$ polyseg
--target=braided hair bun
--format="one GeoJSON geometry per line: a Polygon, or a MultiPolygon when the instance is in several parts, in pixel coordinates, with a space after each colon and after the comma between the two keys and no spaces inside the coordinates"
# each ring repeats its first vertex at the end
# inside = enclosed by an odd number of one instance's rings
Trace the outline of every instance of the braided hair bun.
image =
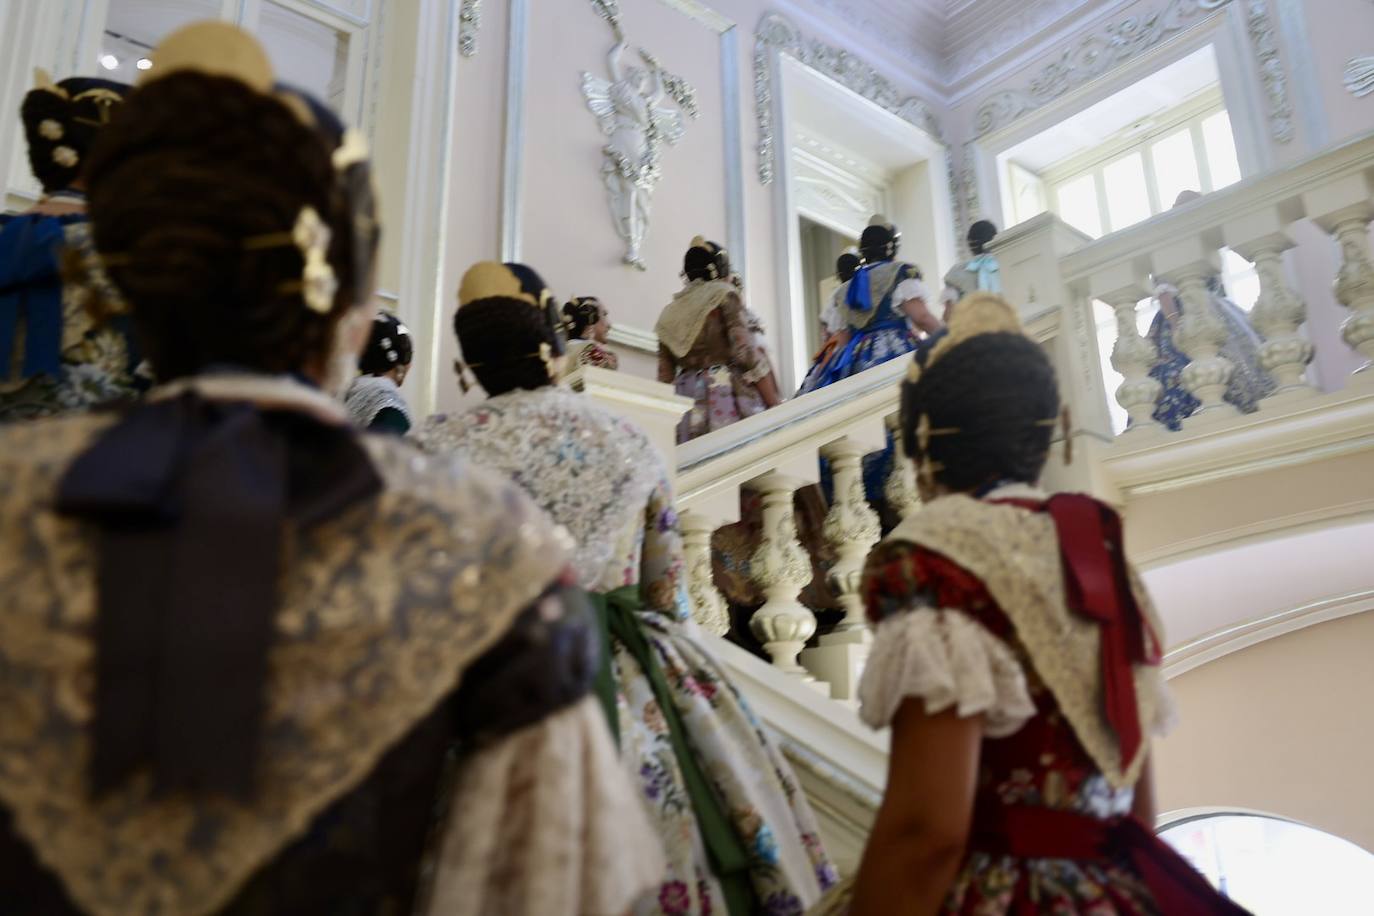
{"type": "Polygon", "coordinates": [[[97,136],[131,89],[123,83],[93,78],[70,78],[54,84],[45,72],[38,71],[38,86],[25,95],[21,107],[21,118],[25,132],[32,172],[47,193],[69,189],[79,179],[89,151],[97,136]]]}
{"type": "Polygon", "coordinates": [[[379,312],[374,319],[368,342],[359,359],[359,370],[366,375],[382,375],[398,367],[410,365],[413,359],[413,345],[408,328],[395,316],[386,312],[379,312]]]}
{"type": "Polygon", "coordinates": [[[727,278],[731,275],[731,267],[727,251],[719,244],[706,240],[700,235],[693,239],[689,248],[684,257],[684,273],[688,280],[715,280],[727,278]]]}
{"type": "Polygon", "coordinates": [[[553,358],[567,352],[552,294],[539,274],[526,265],[515,263],[479,262],[468,270],[460,284],[459,307],[454,319],[454,328],[464,359],[484,390],[492,397],[518,388],[536,390],[554,381],[553,358]]]}
{"type": "Polygon", "coordinates": [[[924,369],[914,362],[911,376],[902,386],[901,420],[904,448],[914,461],[931,465],[935,482],[955,492],[969,492],[1000,481],[1035,483],[1044,469],[1060,408],[1057,378],[1044,348],[1021,332],[1013,309],[998,297],[982,294],[963,300],[952,312],[949,334],[931,351],[924,369]]]}
{"type": "Polygon", "coordinates": [[[102,133],[89,162],[89,204],[95,242],[113,281],[132,308],[135,325],[154,370],[164,380],[195,373],[212,364],[236,365],[271,373],[324,371],[333,357],[338,320],[370,295],[378,233],[367,160],[323,106],[290,90],[263,91],[264,77],[217,75],[232,71],[233,53],[255,40],[230,26],[216,25],[215,39],[223,60],[207,59],[201,70],[184,65],[139,87],[102,133]],[[301,235],[302,224],[313,227],[322,261],[310,264],[301,235]],[[326,283],[311,287],[312,274],[326,283]],[[319,220],[305,220],[312,209],[319,220]]]}
{"type": "Polygon", "coordinates": [[[850,280],[862,264],[862,259],[855,251],[846,251],[839,256],[836,265],[836,276],[842,282],[850,280]]]}
{"type": "Polygon", "coordinates": [[[578,297],[566,303],[562,309],[565,329],[568,337],[574,339],[581,339],[589,329],[600,321],[604,313],[604,308],[596,297],[578,297]]]}
{"type": "Polygon", "coordinates": [[[860,250],[866,263],[875,263],[891,260],[896,256],[900,246],[901,234],[898,228],[881,215],[874,215],[860,237],[860,250]]]}

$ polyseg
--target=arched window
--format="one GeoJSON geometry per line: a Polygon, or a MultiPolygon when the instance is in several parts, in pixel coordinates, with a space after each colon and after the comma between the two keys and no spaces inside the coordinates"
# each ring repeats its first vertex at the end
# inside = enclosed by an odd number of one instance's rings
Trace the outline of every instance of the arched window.
{"type": "Polygon", "coordinates": [[[1164,828],[1159,834],[1232,900],[1259,916],[1305,916],[1316,913],[1346,913],[1367,912],[1374,883],[1374,855],[1353,843],[1308,826],[1260,814],[1221,813],[1185,818],[1164,828]]]}

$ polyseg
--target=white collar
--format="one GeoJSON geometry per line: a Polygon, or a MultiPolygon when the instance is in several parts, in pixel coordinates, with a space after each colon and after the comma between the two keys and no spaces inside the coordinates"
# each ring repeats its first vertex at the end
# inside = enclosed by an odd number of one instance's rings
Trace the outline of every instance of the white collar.
{"type": "Polygon", "coordinates": [[[249,401],[264,407],[278,407],[311,414],[324,421],[343,425],[348,423],[347,414],[340,403],[323,392],[288,376],[230,372],[226,373],[210,373],[178,379],[155,388],[148,393],[147,400],[160,400],[175,397],[187,391],[194,391],[209,400],[236,400],[249,401]]]}

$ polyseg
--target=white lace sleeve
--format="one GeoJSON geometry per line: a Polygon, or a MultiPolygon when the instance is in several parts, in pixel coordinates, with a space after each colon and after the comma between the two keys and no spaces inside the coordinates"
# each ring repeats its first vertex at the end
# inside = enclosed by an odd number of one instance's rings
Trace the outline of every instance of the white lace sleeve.
{"type": "Polygon", "coordinates": [[[427,916],[609,916],[628,912],[640,896],[658,886],[666,870],[662,845],[618,757],[600,706],[591,697],[472,755],[459,769],[450,807],[449,821],[434,871],[427,916]]]}
{"type": "Polygon", "coordinates": [[[913,277],[904,280],[898,285],[893,297],[894,306],[912,299],[919,299],[929,302],[929,293],[922,280],[913,277]]]}
{"type": "Polygon", "coordinates": [[[1014,733],[1036,713],[1021,666],[1008,646],[971,617],[960,611],[922,607],[890,616],[878,625],[859,688],[862,719],[874,729],[889,725],[905,698],[923,698],[928,714],[935,715],[953,706],[961,717],[985,715],[984,733],[991,738],[1005,737],[1014,733]]]}

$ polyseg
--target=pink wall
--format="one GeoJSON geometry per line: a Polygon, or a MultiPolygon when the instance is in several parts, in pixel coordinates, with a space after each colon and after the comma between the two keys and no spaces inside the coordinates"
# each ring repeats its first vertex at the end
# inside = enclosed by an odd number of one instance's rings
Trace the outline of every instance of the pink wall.
{"type": "MultiPolygon", "coordinates": [[[[720,36],[711,28],[660,0],[621,0],[623,24],[631,44],[628,61],[641,45],[657,55],[666,68],[687,78],[696,87],[702,116],[689,121],[683,142],[663,152],[663,177],[657,188],[645,256],[650,270],[641,273],[619,263],[623,249],[613,229],[600,172],[602,137],[580,91],[582,70],[604,77],[612,33],[586,0],[529,0],[524,123],[521,257],[541,272],[560,297],[594,293],[609,303],[615,323],[651,331],[661,309],[680,285],[681,256],[697,233],[726,243],[726,173],[720,36]]],[[[446,240],[445,286],[455,290],[462,273],[475,260],[499,257],[510,2],[484,4],[478,56],[459,62],[451,217],[446,240]]],[[[747,288],[750,305],[763,317],[777,352],[778,304],[774,263],[773,188],[761,185],[757,176],[757,133],[753,85],[754,30],[767,11],[783,12],[809,36],[857,51],[897,84],[938,104],[939,100],[917,74],[906,72],[839,20],[810,12],[820,4],[733,0],[710,5],[737,25],[735,69],[740,89],[739,133],[742,147],[744,224],[748,257],[747,288]]],[[[447,369],[458,352],[451,335],[452,301],[443,319],[438,400],[441,409],[451,409],[463,401],[447,369]]],[[[621,347],[622,369],[652,376],[653,358],[621,347]]]]}

